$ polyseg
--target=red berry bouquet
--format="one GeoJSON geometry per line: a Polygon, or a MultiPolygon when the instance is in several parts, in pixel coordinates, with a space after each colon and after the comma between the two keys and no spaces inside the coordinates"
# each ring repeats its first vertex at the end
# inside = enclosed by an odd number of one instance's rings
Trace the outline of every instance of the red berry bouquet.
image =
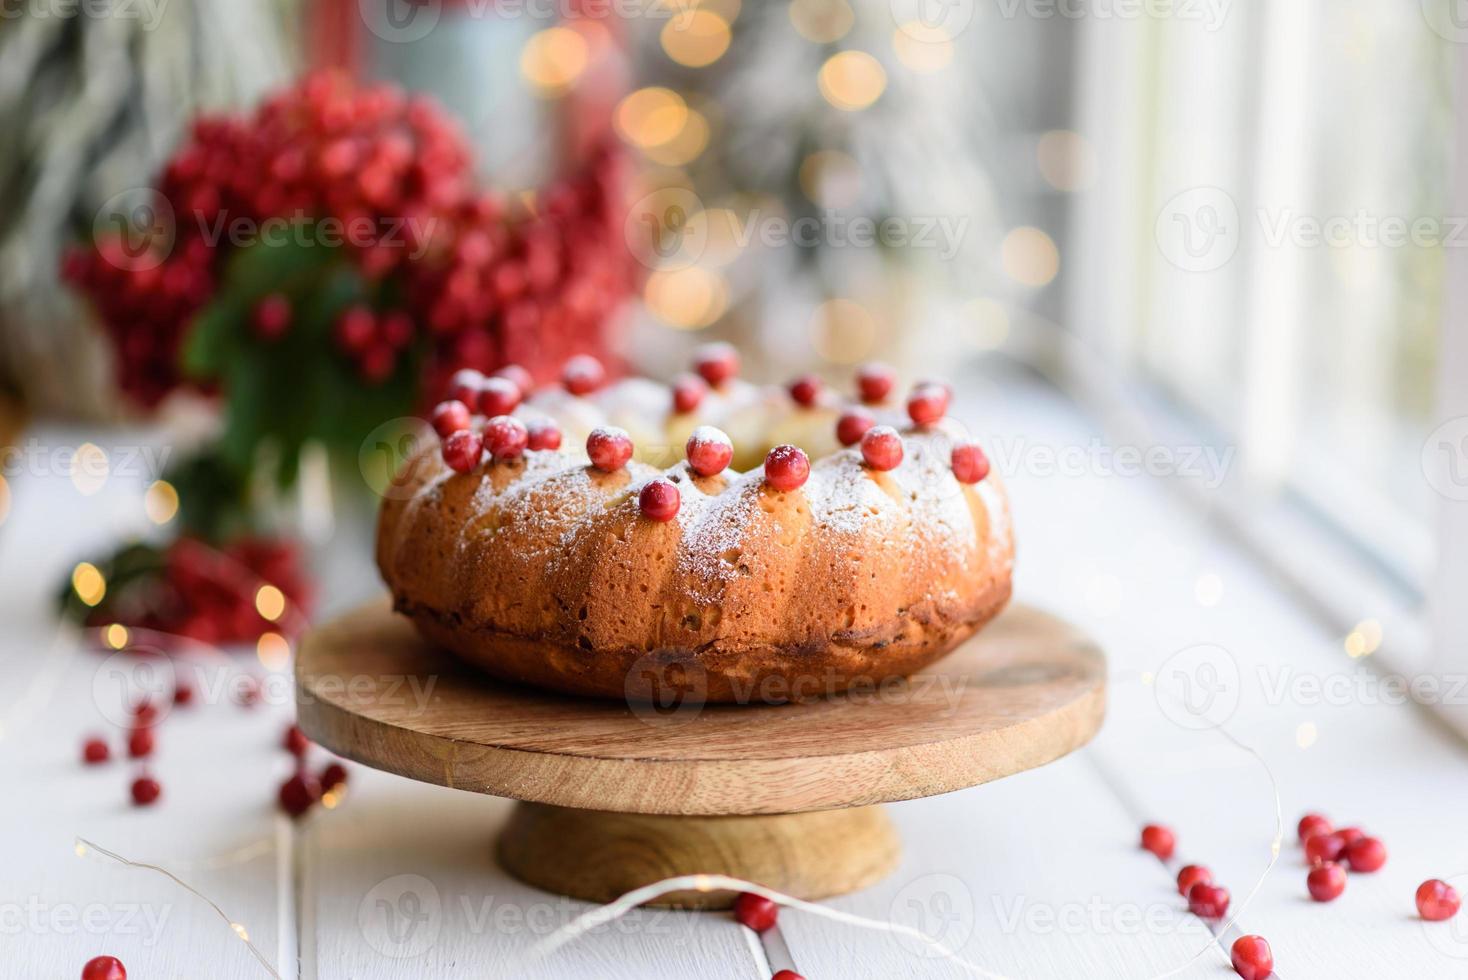
{"type": "MultiPolygon", "coordinates": [[[[532,194],[507,197],[476,187],[468,144],[455,122],[431,102],[387,86],[357,87],[345,75],[320,72],[273,96],[248,115],[199,117],[156,183],[95,223],[91,242],[66,254],[63,275],[88,298],[115,349],[118,381],[127,398],[147,409],[182,387],[219,397],[224,425],[216,441],[167,475],[178,491],[183,534],[217,546],[256,531],[250,493],[264,476],[281,487],[293,484],[304,447],[318,443],[354,460],[365,437],[384,420],[415,413],[460,367],[489,371],[513,361],[546,378],[574,353],[606,355],[617,311],[635,284],[635,264],[624,240],[621,160],[609,146],[595,151],[566,177],[532,194]]],[[[134,545],[98,568],[139,584],[96,604],[69,588],[66,607],[89,621],[149,622],[161,628],[197,621],[198,605],[187,589],[165,589],[176,558],[163,550],[139,554],[134,545]]],[[[203,629],[225,641],[249,637],[260,624],[241,611],[203,629]]],[[[272,575],[300,581],[277,562],[272,575]]],[[[246,536],[250,548],[274,546],[246,536]]]]}

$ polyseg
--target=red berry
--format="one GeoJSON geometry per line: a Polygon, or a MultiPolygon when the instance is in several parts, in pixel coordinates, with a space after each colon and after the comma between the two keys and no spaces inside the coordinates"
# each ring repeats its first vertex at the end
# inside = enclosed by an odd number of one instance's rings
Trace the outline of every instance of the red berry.
{"type": "Polygon", "coordinates": [[[400,310],[395,310],[384,314],[379,324],[381,338],[387,345],[396,349],[402,349],[408,346],[412,339],[414,331],[414,322],[411,316],[400,310]]]}
{"type": "Polygon", "coordinates": [[[1379,839],[1371,837],[1364,837],[1347,845],[1344,852],[1345,859],[1351,870],[1356,872],[1367,873],[1378,871],[1385,863],[1387,858],[1387,850],[1379,839]]]}
{"type": "Polygon", "coordinates": [[[728,435],[714,426],[703,425],[697,427],[690,436],[685,447],[690,469],[699,476],[712,476],[722,472],[727,468],[732,460],[734,450],[732,442],[728,435]]]}
{"type": "Polygon", "coordinates": [[[534,379],[528,370],[519,364],[508,364],[495,371],[493,376],[505,379],[513,383],[520,390],[522,397],[533,391],[535,386],[534,379]]]}
{"type": "Polygon", "coordinates": [[[515,417],[507,415],[499,415],[490,419],[484,428],[483,437],[484,446],[495,460],[501,461],[519,458],[528,446],[529,434],[526,425],[515,417]]]}
{"type": "Polygon", "coordinates": [[[478,405],[478,393],[483,384],[485,379],[483,374],[476,370],[466,368],[455,372],[450,381],[448,392],[448,399],[456,400],[471,408],[478,405]]]}
{"type": "Polygon", "coordinates": [[[903,443],[900,435],[894,427],[882,425],[871,428],[863,435],[860,445],[865,464],[872,469],[880,471],[889,471],[896,468],[902,461],[904,453],[903,443]]]}
{"type": "Polygon", "coordinates": [[[857,375],[858,390],[862,401],[870,404],[884,401],[896,385],[896,372],[889,366],[880,362],[869,362],[859,369],[857,375]]]}
{"type": "Polygon", "coordinates": [[[593,465],[598,469],[608,473],[617,471],[624,467],[633,455],[633,444],[629,434],[623,429],[613,426],[595,428],[587,437],[586,450],[593,465]]]}
{"type": "Polygon", "coordinates": [[[149,727],[155,725],[159,719],[159,712],[157,707],[150,701],[145,700],[138,703],[135,707],[133,713],[136,725],[142,727],[149,727]]]}
{"type": "Polygon", "coordinates": [[[396,366],[396,352],[389,346],[382,344],[375,344],[361,355],[358,364],[359,373],[362,378],[372,384],[381,383],[391,376],[396,366]]]}
{"type": "Polygon", "coordinates": [[[281,785],[278,795],[279,805],[291,818],[298,818],[306,813],[321,796],[321,785],[315,777],[304,771],[298,771],[281,785]]]}
{"type": "Polygon", "coordinates": [[[599,360],[589,355],[578,355],[569,359],[562,368],[562,384],[573,395],[585,395],[597,390],[605,383],[605,369],[599,360]]]}
{"type": "Polygon", "coordinates": [[[1342,844],[1343,849],[1359,840],[1363,839],[1366,835],[1363,831],[1356,827],[1346,827],[1334,831],[1335,836],[1339,838],[1342,844]]]}
{"type": "Polygon", "coordinates": [[[781,969],[773,975],[772,980],[806,980],[803,976],[790,969],[781,969]]]}
{"type": "Polygon", "coordinates": [[[1304,849],[1305,853],[1306,863],[1311,866],[1317,866],[1338,860],[1344,847],[1344,840],[1336,833],[1329,834],[1318,834],[1306,840],[1304,849]]]}
{"type": "Polygon", "coordinates": [[[672,386],[672,394],[675,413],[688,413],[697,410],[708,392],[708,385],[699,375],[683,374],[677,377],[672,386]]]}
{"type": "Polygon", "coordinates": [[[676,485],[666,479],[659,477],[646,484],[639,493],[639,507],[642,514],[649,519],[660,522],[671,521],[678,514],[681,504],[681,496],[676,485]]]}
{"type": "Polygon", "coordinates": [[[990,471],[990,463],[982,448],[974,443],[962,443],[953,447],[951,455],[951,465],[956,479],[965,484],[974,484],[982,481],[990,471]]]}
{"type": "Polygon", "coordinates": [[[1207,867],[1199,865],[1187,865],[1180,870],[1177,877],[1178,892],[1185,897],[1189,894],[1192,885],[1201,882],[1212,884],[1213,880],[1212,873],[1207,867]]]}
{"type": "Polygon", "coordinates": [[[844,412],[837,421],[837,437],[843,446],[851,446],[860,442],[864,434],[876,424],[875,418],[867,411],[857,408],[852,408],[844,412]]]}
{"type": "Polygon", "coordinates": [[[374,314],[367,306],[358,305],[349,308],[341,315],[336,324],[336,338],[339,345],[347,352],[353,354],[361,354],[365,352],[373,339],[376,327],[374,314]]]}
{"type": "Polygon", "coordinates": [[[783,445],[774,447],[767,455],[764,466],[764,482],[776,490],[785,491],[793,491],[804,485],[810,475],[810,462],[805,452],[793,445],[783,445]]]}
{"type": "Polygon", "coordinates": [[[104,763],[110,759],[110,749],[106,741],[98,737],[92,737],[84,740],[82,757],[85,764],[92,765],[104,763]]]}
{"type": "Polygon", "coordinates": [[[1174,852],[1176,843],[1175,836],[1171,830],[1163,826],[1149,824],[1142,829],[1141,836],[1141,846],[1164,861],[1170,858],[1174,852]]]}
{"type": "Polygon", "coordinates": [[[1442,921],[1454,917],[1460,909],[1460,899],[1456,890],[1450,885],[1439,879],[1432,879],[1422,883],[1417,889],[1415,897],[1417,909],[1422,918],[1429,921],[1442,921]]]}
{"type": "Polygon", "coordinates": [[[452,469],[461,473],[466,473],[472,470],[479,464],[483,449],[481,437],[477,434],[466,429],[451,433],[443,442],[441,449],[444,461],[452,469]]]}
{"type": "Polygon", "coordinates": [[[300,728],[292,723],[287,729],[282,740],[282,748],[299,758],[304,757],[309,747],[309,741],[300,728]]]}
{"type": "Polygon", "coordinates": [[[464,403],[454,398],[437,404],[431,413],[431,423],[436,433],[443,439],[455,432],[469,429],[471,422],[471,412],[464,403]]]}
{"type": "Polygon", "coordinates": [[[813,407],[817,403],[823,388],[823,382],[818,376],[811,374],[806,374],[795,380],[789,387],[789,394],[796,403],[803,407],[813,407]]]}
{"type": "Polygon", "coordinates": [[[323,768],[320,778],[320,782],[323,792],[332,790],[345,784],[347,780],[347,771],[344,765],[338,762],[333,762],[323,768]]]}
{"type": "Polygon", "coordinates": [[[156,802],[161,795],[161,786],[156,779],[146,776],[135,779],[131,786],[131,794],[134,804],[138,806],[149,806],[156,802]]]}
{"type": "Polygon", "coordinates": [[[284,294],[276,292],[265,296],[256,306],[253,313],[254,328],[257,336],[266,341],[273,341],[284,335],[290,327],[292,319],[292,308],[289,300],[284,294]]]}
{"type": "Polygon", "coordinates": [[[716,387],[737,375],[740,367],[740,358],[736,349],[728,343],[711,343],[699,347],[694,354],[694,369],[710,385],[716,387]]]}
{"type": "Polygon", "coordinates": [[[145,758],[151,755],[155,746],[155,740],[152,730],[148,728],[137,728],[130,733],[128,741],[128,753],[131,758],[145,758]]]}
{"type": "Polygon", "coordinates": [[[126,980],[127,975],[125,967],[120,960],[111,956],[98,956],[88,961],[82,969],[81,980],[126,980]]]}
{"type": "Polygon", "coordinates": [[[173,703],[177,706],[186,706],[192,703],[194,695],[194,691],[192,687],[184,682],[177,682],[173,694],[173,703]]]}
{"type": "Polygon", "coordinates": [[[491,377],[483,380],[480,387],[477,405],[478,413],[488,417],[507,415],[514,411],[522,399],[521,389],[511,381],[500,377],[491,377]]]}
{"type": "Polygon", "coordinates": [[[1236,939],[1231,948],[1231,961],[1234,969],[1243,980],[1264,980],[1273,974],[1274,964],[1271,948],[1266,940],[1257,935],[1246,935],[1236,939]]]}
{"type": "Polygon", "coordinates": [[[747,892],[738,894],[733,909],[736,920],[749,928],[762,933],[775,926],[780,909],[776,903],[762,896],[747,892]]]}
{"type": "Polygon", "coordinates": [[[908,413],[913,422],[921,425],[934,423],[940,420],[946,415],[951,396],[948,387],[936,383],[927,382],[916,385],[909,397],[907,405],[908,413]]]}
{"type": "Polygon", "coordinates": [[[1318,902],[1328,902],[1334,900],[1344,891],[1346,883],[1346,872],[1341,866],[1332,862],[1327,862],[1311,869],[1307,876],[1307,887],[1312,899],[1318,902]]]}
{"type": "Polygon", "coordinates": [[[1310,838],[1323,833],[1327,834],[1333,831],[1332,825],[1328,818],[1316,813],[1307,813],[1300,820],[1297,826],[1298,838],[1302,844],[1310,838]]]}
{"type": "Polygon", "coordinates": [[[562,433],[558,425],[553,421],[546,419],[531,421],[528,426],[528,448],[532,450],[558,450],[562,443],[562,433]]]}
{"type": "Polygon", "coordinates": [[[1224,917],[1231,899],[1227,889],[1210,883],[1198,882],[1193,885],[1188,894],[1189,910],[1198,917],[1215,919],[1224,917]]]}

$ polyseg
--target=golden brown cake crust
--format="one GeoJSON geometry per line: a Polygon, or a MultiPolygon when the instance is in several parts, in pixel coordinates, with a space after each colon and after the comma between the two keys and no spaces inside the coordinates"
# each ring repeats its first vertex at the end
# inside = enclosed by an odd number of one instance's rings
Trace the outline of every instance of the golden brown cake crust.
{"type": "Polygon", "coordinates": [[[660,699],[675,687],[682,696],[715,702],[805,699],[907,676],[952,649],[1000,611],[1010,595],[1013,548],[1007,501],[996,475],[972,486],[957,482],[948,464],[949,437],[936,428],[905,431],[906,459],[886,474],[865,468],[856,449],[842,450],[815,461],[806,486],[784,493],[764,485],[760,470],[698,479],[681,462],[662,471],[636,462],[611,475],[593,469],[583,455],[541,451],[458,475],[443,465],[435,442],[406,465],[379,512],[377,563],[398,607],[430,639],[502,678],[580,695],[660,699]],[[668,524],[650,521],[638,512],[636,490],[658,474],[675,480],[682,497],[679,515],[668,524]]]}

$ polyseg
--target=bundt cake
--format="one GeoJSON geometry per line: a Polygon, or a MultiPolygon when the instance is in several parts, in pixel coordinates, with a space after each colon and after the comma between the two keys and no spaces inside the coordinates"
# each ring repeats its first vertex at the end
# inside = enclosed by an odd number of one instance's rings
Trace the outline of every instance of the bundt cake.
{"type": "Polygon", "coordinates": [[[870,365],[858,375],[860,404],[847,408],[814,377],[801,378],[786,391],[739,381],[734,350],[714,344],[671,387],[638,378],[607,384],[600,363],[585,357],[567,362],[561,384],[521,396],[530,379],[511,367],[491,378],[460,371],[432,419],[441,441],[423,448],[404,465],[380,510],[376,561],[399,609],[431,640],[499,677],[573,694],[654,700],[671,696],[720,702],[803,700],[904,678],[948,651],[1001,611],[1010,594],[1013,548],[1006,496],[981,449],[945,417],[950,391],[939,383],[919,384],[900,409],[890,369],[870,365]]]}

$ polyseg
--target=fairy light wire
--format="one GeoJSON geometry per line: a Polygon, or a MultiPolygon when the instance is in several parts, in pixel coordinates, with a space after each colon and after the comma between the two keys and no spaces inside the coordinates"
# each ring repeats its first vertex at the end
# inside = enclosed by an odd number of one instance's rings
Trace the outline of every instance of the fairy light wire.
{"type": "Polygon", "coordinates": [[[76,840],[76,852],[80,858],[94,853],[129,868],[153,872],[168,879],[206,904],[246,946],[248,950],[274,980],[282,980],[281,975],[249,937],[246,927],[229,916],[221,906],[202,892],[167,869],[150,863],[134,861],[98,845],[80,836],[76,840]]]}

